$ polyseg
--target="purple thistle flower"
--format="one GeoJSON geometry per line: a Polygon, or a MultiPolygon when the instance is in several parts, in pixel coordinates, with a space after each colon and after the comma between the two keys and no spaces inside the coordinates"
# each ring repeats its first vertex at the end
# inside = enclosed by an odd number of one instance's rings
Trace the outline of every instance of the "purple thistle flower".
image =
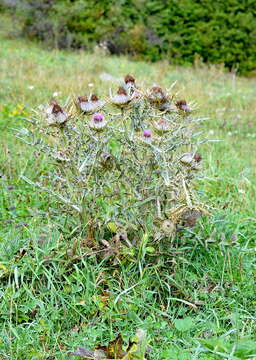
{"type": "Polygon", "coordinates": [[[144,133],[143,134],[145,138],[150,138],[152,135],[151,131],[148,129],[144,130],[144,133]]]}
{"type": "Polygon", "coordinates": [[[103,121],[104,119],[104,115],[101,113],[96,113],[94,114],[93,114],[92,118],[95,123],[99,123],[103,121]]]}

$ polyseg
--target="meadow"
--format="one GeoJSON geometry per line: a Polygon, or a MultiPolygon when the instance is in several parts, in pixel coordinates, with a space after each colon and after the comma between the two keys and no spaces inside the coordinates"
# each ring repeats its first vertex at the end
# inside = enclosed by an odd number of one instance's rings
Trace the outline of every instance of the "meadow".
{"type": "Polygon", "coordinates": [[[7,34],[11,25],[7,18],[1,18],[0,41],[0,133],[1,141],[0,172],[0,359],[67,359],[67,353],[80,345],[92,349],[99,344],[106,344],[120,332],[126,342],[140,328],[146,329],[152,349],[148,359],[231,359],[256,359],[256,283],[256,221],[255,214],[256,166],[255,149],[256,133],[255,108],[256,82],[254,78],[237,77],[235,73],[226,73],[222,67],[208,66],[199,63],[192,67],[173,67],[166,62],[152,63],[133,61],[125,57],[109,56],[98,52],[92,53],[48,50],[39,45],[20,39],[12,39],[7,34]],[[61,214],[58,201],[23,180],[22,175],[36,182],[38,177],[47,171],[50,165],[44,157],[35,158],[32,149],[22,143],[15,135],[18,129],[27,126],[22,118],[30,116],[34,107],[47,102],[55,93],[61,104],[72,94],[83,94],[93,88],[96,93],[108,93],[110,75],[116,80],[129,73],[141,84],[148,86],[157,83],[168,88],[176,80],[175,90],[181,97],[197,104],[197,115],[205,118],[202,128],[204,138],[215,141],[201,146],[200,151],[203,158],[204,176],[197,187],[211,214],[199,220],[195,228],[188,228],[170,248],[169,254],[152,263],[146,258],[135,257],[135,261],[127,262],[110,259],[100,259],[95,255],[84,251],[72,217],[68,218],[61,214]],[[76,256],[70,256],[75,246],[76,256]]]}

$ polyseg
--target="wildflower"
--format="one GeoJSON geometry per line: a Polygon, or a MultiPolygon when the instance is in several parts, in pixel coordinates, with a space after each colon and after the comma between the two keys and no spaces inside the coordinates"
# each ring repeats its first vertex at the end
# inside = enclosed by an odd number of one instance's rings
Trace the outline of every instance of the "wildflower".
{"type": "Polygon", "coordinates": [[[35,86],[31,85],[27,87],[29,90],[33,90],[35,88],[33,87],[35,86]]]}
{"type": "Polygon", "coordinates": [[[124,80],[126,84],[130,84],[135,85],[135,78],[131,77],[133,76],[127,75],[126,75],[124,79],[124,80]]]}
{"type": "Polygon", "coordinates": [[[143,133],[143,136],[146,138],[151,138],[152,134],[152,133],[149,129],[145,129],[143,133]]]}
{"type": "Polygon", "coordinates": [[[184,153],[180,159],[181,162],[186,165],[191,165],[193,162],[194,158],[194,154],[192,153],[185,153],[185,155],[184,153]]]}
{"type": "Polygon", "coordinates": [[[180,160],[183,164],[191,167],[191,169],[196,170],[200,170],[201,168],[200,161],[201,163],[202,157],[199,153],[184,153],[180,159],[180,160]]]}
{"type": "Polygon", "coordinates": [[[189,112],[191,111],[191,107],[188,105],[187,104],[186,100],[180,100],[175,103],[177,104],[175,104],[178,109],[182,111],[189,112]]]}
{"type": "Polygon", "coordinates": [[[68,115],[67,114],[55,100],[51,100],[50,102],[50,106],[46,109],[46,118],[49,126],[50,125],[61,125],[65,123],[68,119],[68,115]]]}
{"type": "Polygon", "coordinates": [[[107,125],[107,121],[104,119],[104,115],[101,113],[96,113],[92,115],[92,119],[89,123],[89,125],[92,129],[97,130],[101,130],[107,125]]]}
{"type": "Polygon", "coordinates": [[[199,163],[200,161],[201,163],[202,158],[201,154],[197,153],[195,153],[193,159],[194,157],[195,162],[199,163]]]}
{"type": "Polygon", "coordinates": [[[150,91],[148,98],[151,104],[159,104],[166,103],[167,101],[167,97],[162,88],[158,86],[153,86],[150,91]]]}
{"type": "Polygon", "coordinates": [[[170,125],[167,120],[163,119],[160,120],[156,122],[154,122],[154,126],[157,132],[160,133],[168,132],[170,129],[170,125]]]}
{"type": "Polygon", "coordinates": [[[122,87],[119,87],[119,88],[116,95],[111,96],[111,100],[112,104],[122,107],[130,103],[133,97],[128,95],[126,90],[122,87]]]}
{"type": "Polygon", "coordinates": [[[126,75],[124,79],[125,85],[125,89],[128,91],[130,91],[130,93],[133,93],[135,86],[135,80],[132,76],[128,75],[126,75]]]}
{"type": "Polygon", "coordinates": [[[88,86],[89,87],[93,87],[95,85],[93,83],[89,83],[88,86]]]}
{"type": "Polygon", "coordinates": [[[95,113],[93,116],[93,119],[95,123],[99,123],[103,121],[104,119],[104,118],[103,114],[99,113],[95,113]]]}
{"type": "Polygon", "coordinates": [[[91,96],[89,100],[86,96],[79,96],[77,100],[77,104],[81,111],[87,113],[91,113],[96,111],[103,107],[103,105],[106,103],[103,101],[99,100],[97,96],[94,94],[92,95],[91,96]]]}

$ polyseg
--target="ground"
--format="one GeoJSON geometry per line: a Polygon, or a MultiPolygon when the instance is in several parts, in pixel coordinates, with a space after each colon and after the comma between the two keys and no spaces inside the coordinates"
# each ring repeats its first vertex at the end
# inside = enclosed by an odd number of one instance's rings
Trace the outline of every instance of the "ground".
{"type": "MultiPolygon", "coordinates": [[[[48,50],[37,44],[7,36],[6,26],[2,26],[0,33],[0,133],[1,140],[0,167],[1,184],[0,211],[0,324],[0,359],[67,359],[67,352],[81,345],[91,348],[98,344],[105,344],[120,332],[126,341],[139,328],[146,329],[153,349],[150,359],[247,359],[256,357],[256,341],[255,286],[256,267],[255,170],[256,160],[254,151],[256,136],[255,105],[256,81],[225,72],[220,67],[197,64],[192,68],[173,67],[164,62],[153,64],[132,61],[124,57],[109,57],[105,54],[48,50]],[[102,79],[102,74],[109,74],[117,79],[128,73],[136,77],[138,83],[150,86],[155,83],[168,87],[177,80],[175,91],[179,91],[179,96],[197,104],[199,117],[206,117],[202,129],[204,139],[219,140],[201,145],[200,152],[203,157],[204,177],[198,185],[202,200],[209,206],[211,216],[201,219],[195,229],[188,229],[178,242],[171,246],[169,255],[154,262],[140,261],[119,263],[81,254],[75,261],[67,255],[77,237],[72,219],[65,219],[58,210],[58,202],[22,180],[21,173],[34,180],[50,166],[42,157],[36,161],[32,150],[15,138],[15,130],[25,126],[22,116],[29,116],[33,108],[45,102],[57,91],[61,103],[73,94],[81,94],[88,91],[91,83],[96,93],[107,93],[110,83],[102,79]]],[[[2,24],[9,25],[4,17],[2,24]]]]}

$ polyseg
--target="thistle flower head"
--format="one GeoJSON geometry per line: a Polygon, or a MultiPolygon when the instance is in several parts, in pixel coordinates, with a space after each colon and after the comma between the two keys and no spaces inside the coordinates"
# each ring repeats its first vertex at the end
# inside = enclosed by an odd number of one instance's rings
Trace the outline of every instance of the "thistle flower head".
{"type": "Polygon", "coordinates": [[[170,125],[167,120],[164,119],[160,119],[160,120],[154,123],[154,126],[157,132],[160,133],[168,132],[170,129],[170,125]]]}
{"type": "Polygon", "coordinates": [[[78,101],[79,103],[88,102],[88,98],[85,96],[78,96],[78,101]]]}
{"type": "Polygon", "coordinates": [[[194,156],[194,161],[197,163],[201,162],[202,158],[201,154],[197,153],[195,153],[194,156]]]}
{"type": "Polygon", "coordinates": [[[118,91],[117,92],[118,95],[126,95],[127,97],[127,92],[123,87],[119,87],[118,91]]]}
{"type": "Polygon", "coordinates": [[[48,125],[62,125],[68,120],[68,116],[67,114],[57,102],[53,99],[52,99],[48,108],[46,108],[46,117],[48,125]]]}
{"type": "Polygon", "coordinates": [[[63,113],[63,111],[61,107],[56,103],[54,103],[52,107],[52,114],[54,114],[63,113]]]}
{"type": "Polygon", "coordinates": [[[191,165],[193,163],[194,159],[194,155],[191,153],[185,153],[185,155],[184,153],[180,159],[181,162],[186,165],[191,165]]]}
{"type": "Polygon", "coordinates": [[[178,100],[175,104],[178,109],[181,110],[185,111],[186,112],[190,112],[191,110],[190,106],[187,104],[186,100],[178,100]]]}
{"type": "Polygon", "coordinates": [[[167,100],[167,96],[164,92],[162,88],[156,85],[154,85],[150,90],[150,92],[148,96],[150,103],[155,104],[165,103],[167,100]]]}
{"type": "Polygon", "coordinates": [[[99,123],[103,121],[104,119],[104,115],[101,113],[96,113],[94,114],[93,114],[92,118],[95,123],[99,123]]]}
{"type": "Polygon", "coordinates": [[[91,96],[89,100],[87,96],[79,96],[78,98],[77,105],[80,110],[85,113],[91,113],[96,111],[103,107],[103,105],[106,103],[103,101],[99,100],[97,96],[94,94],[92,95],[91,96]]]}
{"type": "Polygon", "coordinates": [[[135,83],[135,78],[134,78],[130,75],[126,75],[124,79],[125,83],[128,84],[129,83],[134,85],[135,83]]]}
{"type": "Polygon", "coordinates": [[[146,138],[151,138],[152,134],[151,130],[147,129],[145,129],[143,133],[143,136],[146,138]]]}
{"type": "Polygon", "coordinates": [[[90,98],[90,100],[94,102],[99,101],[98,97],[94,94],[92,94],[90,98]]]}
{"type": "Polygon", "coordinates": [[[195,170],[199,170],[201,169],[201,165],[200,163],[202,159],[202,156],[198,153],[192,154],[194,153],[184,153],[180,159],[180,160],[183,164],[188,166],[192,169],[195,170]]]}
{"type": "Polygon", "coordinates": [[[95,130],[103,130],[103,128],[107,125],[107,121],[105,119],[103,114],[101,113],[94,113],[90,122],[89,123],[90,128],[94,129],[95,130]]]}
{"type": "Polygon", "coordinates": [[[155,85],[151,88],[151,92],[158,94],[161,93],[159,94],[164,94],[163,89],[160,87],[156,85],[155,85]]]}
{"type": "Polygon", "coordinates": [[[122,88],[124,87],[119,87],[119,88],[116,95],[114,95],[111,97],[111,101],[114,105],[121,106],[121,107],[127,105],[132,99],[132,97],[128,95],[126,89],[122,88]]]}

